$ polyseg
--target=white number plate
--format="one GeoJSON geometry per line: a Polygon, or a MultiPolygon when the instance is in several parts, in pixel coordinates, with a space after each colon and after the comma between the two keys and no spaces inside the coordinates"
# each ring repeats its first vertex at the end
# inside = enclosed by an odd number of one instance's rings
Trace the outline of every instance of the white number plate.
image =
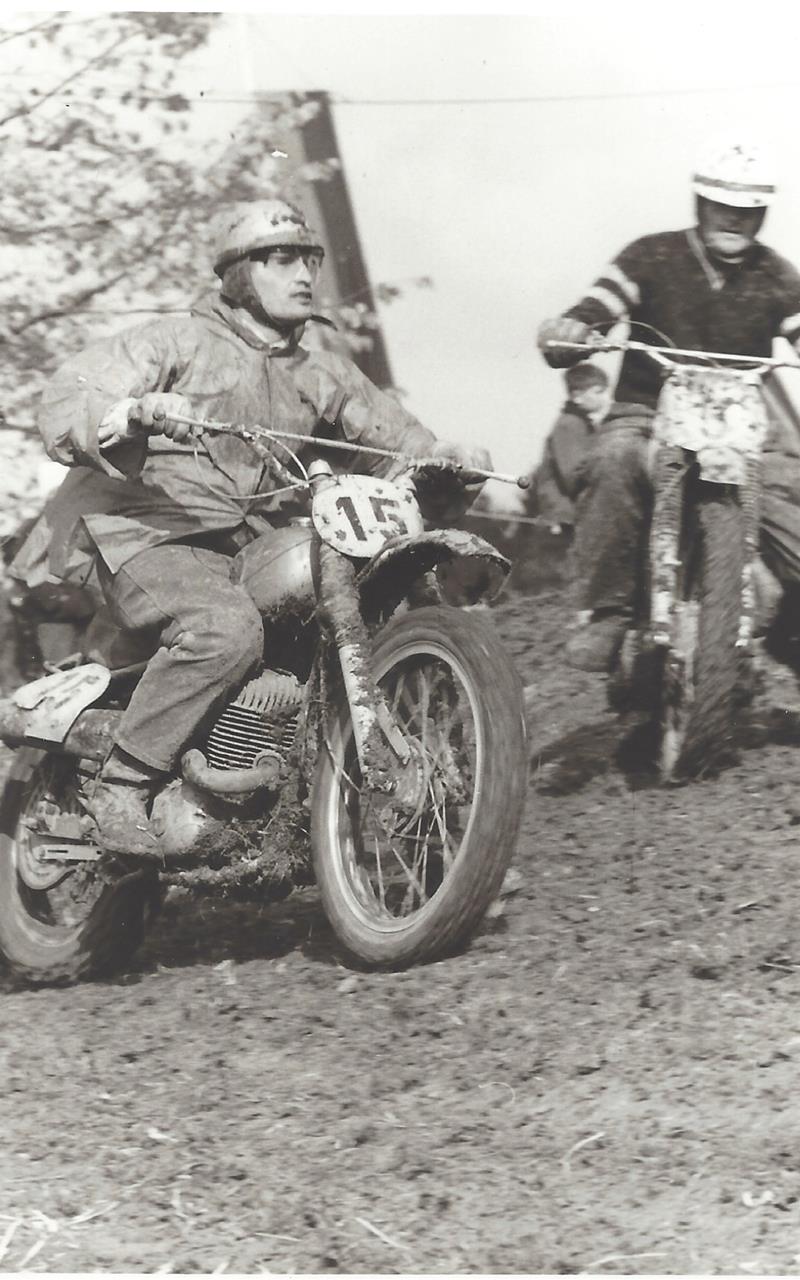
{"type": "Polygon", "coordinates": [[[408,488],[371,476],[347,475],[341,477],[314,496],[312,507],[313,524],[324,541],[344,554],[366,558],[376,554],[389,538],[423,532],[424,525],[415,496],[408,488]]]}
{"type": "Polygon", "coordinates": [[[670,376],[662,389],[654,426],[654,436],[659,443],[677,446],[697,452],[709,449],[709,459],[735,453],[743,457],[758,455],[768,434],[769,422],[760,386],[744,380],[741,374],[727,369],[680,369],[670,376]]]}

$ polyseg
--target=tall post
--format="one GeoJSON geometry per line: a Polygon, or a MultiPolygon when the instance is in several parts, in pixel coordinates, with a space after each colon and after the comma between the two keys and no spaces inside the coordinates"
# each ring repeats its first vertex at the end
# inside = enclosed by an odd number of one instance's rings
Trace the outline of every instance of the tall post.
{"type": "MultiPolygon", "coordinates": [[[[307,160],[321,162],[336,158],[340,166],[330,177],[314,183],[314,193],[321,212],[330,250],[330,266],[334,275],[339,302],[363,303],[374,313],[375,302],[361,246],[338,143],[328,94],[323,91],[311,91],[295,97],[296,102],[312,101],[319,107],[313,118],[302,126],[303,147],[307,160]]],[[[387,352],[380,327],[364,330],[371,340],[370,348],[358,353],[358,363],[367,376],[380,387],[392,385],[392,376],[387,352]]]]}

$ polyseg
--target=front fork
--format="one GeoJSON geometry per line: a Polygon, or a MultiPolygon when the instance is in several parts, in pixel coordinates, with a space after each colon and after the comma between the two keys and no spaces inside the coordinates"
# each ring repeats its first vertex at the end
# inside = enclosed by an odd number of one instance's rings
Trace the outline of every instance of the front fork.
{"type": "MultiPolygon", "coordinates": [[[[657,453],[654,480],[654,505],[650,538],[650,597],[651,603],[650,642],[659,647],[675,647],[675,628],[677,620],[675,606],[679,596],[682,565],[681,540],[686,480],[693,456],[674,446],[664,446],[657,453]]],[[[744,548],[737,648],[746,649],[752,639],[756,609],[754,578],[754,566],[759,547],[760,503],[762,465],[760,455],[746,458],[745,481],[739,488],[739,499],[744,519],[744,548]]]]}
{"type": "Polygon", "coordinates": [[[655,462],[654,483],[654,505],[649,543],[650,559],[650,642],[657,647],[670,647],[673,639],[674,605],[678,597],[681,563],[680,548],[685,480],[687,471],[686,456],[682,449],[672,446],[664,446],[658,451],[655,462]]]}
{"type": "MultiPolygon", "coordinates": [[[[404,736],[392,717],[382,693],[372,676],[370,638],[362,616],[354,561],[317,536],[317,551],[319,570],[318,596],[320,620],[330,633],[337,649],[351,720],[361,776],[368,788],[386,793],[396,791],[399,765],[407,765],[412,755],[404,736]]],[[[327,464],[317,462],[309,471],[313,491],[319,491],[335,481],[327,464]]]]}
{"type": "Polygon", "coordinates": [[[762,477],[762,460],[760,455],[748,458],[745,484],[742,488],[740,498],[744,516],[744,529],[745,549],[742,588],[742,603],[737,647],[748,648],[753,635],[756,612],[755,563],[759,552],[760,536],[762,477]]]}

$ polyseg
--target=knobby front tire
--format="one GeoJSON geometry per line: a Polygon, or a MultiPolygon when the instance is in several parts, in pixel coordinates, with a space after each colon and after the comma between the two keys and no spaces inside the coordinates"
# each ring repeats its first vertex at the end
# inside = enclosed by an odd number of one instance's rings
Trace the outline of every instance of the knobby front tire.
{"type": "Polygon", "coordinates": [[[741,613],[743,571],[745,560],[744,511],[726,494],[704,500],[699,507],[699,544],[693,557],[685,557],[693,566],[678,606],[680,655],[667,652],[664,669],[660,769],[663,780],[694,775],[717,768],[735,755],[736,716],[742,672],[740,652],[737,645],[741,613]]]}
{"type": "Polygon", "coordinates": [[[316,875],[325,912],[340,942],[358,960],[374,967],[399,968],[435,959],[456,950],[470,938],[500,887],[514,852],[526,793],[527,769],[526,731],[521,681],[492,624],[476,614],[436,605],[412,611],[390,622],[378,637],[372,668],[411,751],[409,765],[399,766],[404,800],[369,792],[362,785],[348,708],[342,696],[319,762],[312,801],[312,844],[316,875]]]}

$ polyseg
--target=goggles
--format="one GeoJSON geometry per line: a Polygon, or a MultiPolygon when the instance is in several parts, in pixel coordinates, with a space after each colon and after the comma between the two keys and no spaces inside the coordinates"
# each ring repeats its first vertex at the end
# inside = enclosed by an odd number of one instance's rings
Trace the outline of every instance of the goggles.
{"type": "Polygon", "coordinates": [[[282,271],[289,273],[295,272],[300,262],[306,267],[312,280],[316,279],[321,269],[324,256],[324,251],[320,248],[285,246],[287,247],[266,248],[253,251],[249,256],[253,260],[270,264],[282,271]]]}

